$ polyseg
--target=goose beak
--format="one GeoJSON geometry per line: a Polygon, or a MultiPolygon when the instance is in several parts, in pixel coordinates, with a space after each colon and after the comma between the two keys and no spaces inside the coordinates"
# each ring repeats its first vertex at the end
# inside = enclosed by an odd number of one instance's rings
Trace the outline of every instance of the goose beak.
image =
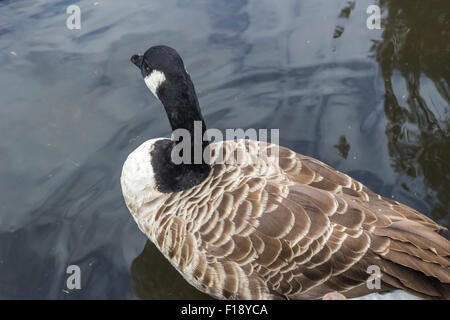
{"type": "Polygon", "coordinates": [[[130,60],[132,60],[130,61],[140,69],[141,67],[142,62],[143,58],[143,56],[135,55],[133,55],[130,60]]]}

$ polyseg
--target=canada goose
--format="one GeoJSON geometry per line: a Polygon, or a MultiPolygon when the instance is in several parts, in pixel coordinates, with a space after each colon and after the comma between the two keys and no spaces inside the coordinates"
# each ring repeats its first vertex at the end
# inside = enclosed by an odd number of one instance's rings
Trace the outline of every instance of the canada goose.
{"type": "MultiPolygon", "coordinates": [[[[197,146],[210,152],[209,162],[202,158],[197,164],[174,164],[170,153],[177,143],[167,138],[157,138],[145,142],[130,154],[124,164],[121,177],[121,185],[126,204],[140,228],[189,283],[201,291],[219,299],[319,299],[329,292],[341,293],[348,297],[356,297],[378,291],[400,289],[420,297],[441,299],[450,298],[450,243],[446,229],[413,209],[396,201],[382,197],[350,177],[315,159],[269,143],[247,140],[235,140],[211,143],[196,140],[191,142],[192,151],[197,146]],[[369,286],[367,281],[371,275],[367,270],[371,265],[380,268],[381,281],[378,287],[369,286]],[[218,156],[222,151],[224,160],[234,156],[238,150],[249,161],[218,161],[218,156]],[[271,152],[278,147],[278,158],[271,152]]],[[[164,46],[155,46],[147,50],[143,56],[134,55],[131,60],[140,70],[147,86],[163,104],[173,131],[186,128],[194,137],[194,121],[200,121],[203,134],[206,129],[192,81],[175,49],[164,46]]]]}

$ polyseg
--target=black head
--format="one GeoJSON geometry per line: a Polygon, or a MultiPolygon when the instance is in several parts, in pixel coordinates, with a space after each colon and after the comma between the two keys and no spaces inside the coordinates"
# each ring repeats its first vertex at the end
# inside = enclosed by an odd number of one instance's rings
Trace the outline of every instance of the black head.
{"type": "Polygon", "coordinates": [[[203,121],[198,101],[192,81],[185,69],[183,61],[175,49],[165,46],[155,46],[148,49],[143,56],[134,55],[131,60],[141,71],[142,75],[147,86],[150,90],[162,103],[166,111],[173,130],[180,128],[191,130],[194,126],[194,121],[203,121]]]}
{"type": "Polygon", "coordinates": [[[141,71],[143,77],[145,78],[150,75],[152,71],[156,70],[164,74],[167,79],[171,78],[174,76],[184,75],[186,72],[183,61],[175,49],[165,46],[155,46],[150,48],[145,52],[143,56],[135,55],[131,56],[131,62],[137,66],[141,71]]]}

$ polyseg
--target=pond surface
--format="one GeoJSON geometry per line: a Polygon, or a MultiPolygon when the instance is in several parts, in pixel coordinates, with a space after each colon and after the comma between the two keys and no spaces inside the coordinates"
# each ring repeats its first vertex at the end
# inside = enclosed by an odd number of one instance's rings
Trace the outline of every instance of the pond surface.
{"type": "Polygon", "coordinates": [[[152,45],[165,44],[176,48],[182,56],[195,84],[206,122],[209,128],[280,128],[280,143],[300,153],[315,157],[350,175],[382,195],[396,199],[448,226],[450,205],[449,4],[447,0],[429,2],[418,0],[343,1],[316,0],[287,1],[255,0],[175,1],[117,0],[81,1],[7,0],[0,4],[0,299],[78,299],[205,298],[184,281],[138,229],[123,201],[119,180],[122,164],[130,152],[150,137],[170,136],[170,128],[163,109],[146,88],[139,73],[129,60],[133,54],[142,53],[152,45]],[[382,30],[368,30],[366,8],[377,2],[382,8],[382,30]],[[66,7],[76,3],[81,9],[81,30],[69,30],[66,26],[66,7]],[[68,290],[66,268],[77,264],[81,270],[81,290],[68,290]]]}

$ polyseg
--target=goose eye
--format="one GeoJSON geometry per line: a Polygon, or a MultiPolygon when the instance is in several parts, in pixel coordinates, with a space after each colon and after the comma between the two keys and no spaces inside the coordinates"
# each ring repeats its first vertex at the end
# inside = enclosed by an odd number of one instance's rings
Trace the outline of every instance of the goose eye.
{"type": "Polygon", "coordinates": [[[147,62],[144,61],[144,68],[147,73],[150,73],[151,69],[147,62]]]}

